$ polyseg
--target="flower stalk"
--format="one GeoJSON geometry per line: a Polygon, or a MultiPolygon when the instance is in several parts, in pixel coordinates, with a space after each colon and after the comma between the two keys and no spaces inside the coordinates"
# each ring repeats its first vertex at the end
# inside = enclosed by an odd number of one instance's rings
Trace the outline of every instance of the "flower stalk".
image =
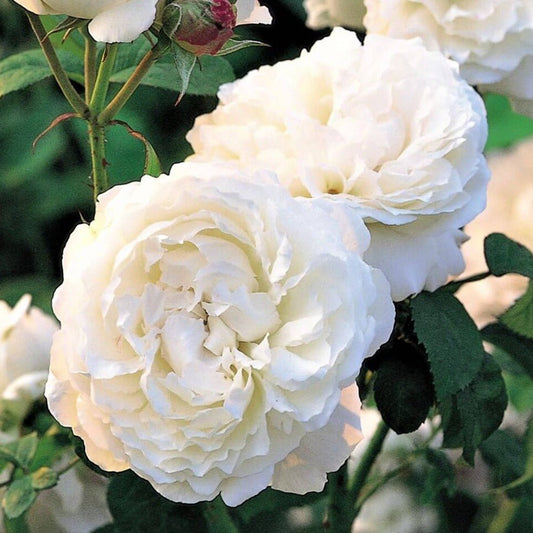
{"type": "Polygon", "coordinates": [[[96,119],[88,120],[88,129],[92,171],[91,177],[93,186],[93,199],[96,205],[98,195],[109,188],[109,181],[107,171],[108,163],[105,154],[105,126],[98,124],[96,119]]]}
{"type": "Polygon", "coordinates": [[[26,12],[31,26],[37,38],[54,76],[65,97],[73,109],[77,112],[80,117],[85,118],[89,117],[89,109],[87,105],[75,89],[62,66],[53,47],[48,37],[45,29],[38,15],[36,15],[30,12],[26,12]]]}
{"type": "Polygon", "coordinates": [[[118,50],[118,44],[108,44],[103,54],[91,97],[90,104],[91,111],[93,116],[98,114],[101,111],[105,104],[111,76],[113,71],[118,50]]]}
{"type": "Polygon", "coordinates": [[[351,521],[355,520],[361,508],[360,498],[366,481],[374,463],[382,449],[384,442],[390,428],[381,420],[365,451],[357,468],[352,478],[349,482],[347,490],[348,500],[353,504],[352,511],[351,521]]]}

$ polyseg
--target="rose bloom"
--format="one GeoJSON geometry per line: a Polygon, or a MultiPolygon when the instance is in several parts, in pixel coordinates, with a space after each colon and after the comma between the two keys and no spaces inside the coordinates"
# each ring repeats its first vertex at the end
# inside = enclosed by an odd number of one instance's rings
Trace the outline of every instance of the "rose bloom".
{"type": "Polygon", "coordinates": [[[427,51],[419,40],[399,40],[378,36],[369,36],[362,47],[355,34],[336,27],[330,36],[316,43],[309,52],[304,51],[299,58],[250,72],[241,80],[222,86],[219,92],[220,103],[212,113],[198,117],[187,137],[195,152],[189,160],[226,160],[245,169],[270,168],[277,172],[280,180],[294,196],[328,197],[355,211],[364,218],[371,235],[371,244],[364,257],[367,262],[383,270],[391,285],[394,300],[401,300],[424,289],[434,290],[447,280],[448,275],[460,273],[465,268],[459,245],[466,237],[460,229],[484,208],[488,170],[482,152],[488,132],[482,99],[458,76],[456,65],[438,53],[427,51]]]}
{"type": "MultiPolygon", "coordinates": [[[[89,32],[96,41],[112,43],[133,41],[142,33],[150,28],[155,18],[157,0],[100,0],[96,1],[76,0],[14,0],[29,11],[40,15],[51,14],[62,14],[83,19],[91,19],[88,28],[89,32]]],[[[266,22],[266,8],[262,8],[253,0],[236,0],[237,23],[254,22],[266,22]],[[252,18],[253,13],[257,16],[258,20],[252,18]]]]}
{"type": "Polygon", "coordinates": [[[47,378],[52,340],[52,336],[58,328],[56,322],[37,308],[31,306],[31,296],[27,294],[20,298],[16,305],[12,308],[4,301],[0,301],[0,399],[16,401],[23,405],[23,410],[29,407],[33,401],[42,396],[45,382],[47,378]]]}
{"type": "MultiPolygon", "coordinates": [[[[489,163],[492,173],[492,179],[488,186],[486,210],[466,227],[472,238],[465,246],[464,253],[466,261],[465,275],[477,274],[487,270],[483,253],[483,241],[486,236],[494,232],[501,232],[524,245],[533,251],[533,227],[532,223],[533,203],[533,139],[529,139],[509,150],[492,154],[489,158],[489,163]]],[[[501,277],[491,276],[481,281],[466,284],[458,291],[458,298],[462,301],[477,324],[481,327],[493,321],[509,307],[526,289],[528,281],[524,276],[509,274],[501,277]]]]}
{"type": "Polygon", "coordinates": [[[303,5],[307,14],[306,25],[313,29],[320,29],[329,27],[340,26],[355,28],[363,28],[363,18],[366,12],[363,0],[304,0],[303,5]]]}
{"type": "Polygon", "coordinates": [[[440,50],[460,64],[462,76],[473,85],[477,85],[483,90],[504,94],[510,97],[517,110],[533,117],[533,2],[529,0],[420,0],[365,0],[367,11],[364,23],[369,32],[403,38],[420,36],[431,50],[440,50]]]}
{"type": "Polygon", "coordinates": [[[130,468],[149,481],[160,494],[174,501],[189,503],[214,499],[219,493],[227,504],[235,506],[270,485],[279,490],[298,493],[322,490],[328,472],[339,469],[359,439],[356,394],[341,393],[356,378],[362,359],[373,353],[390,335],[394,313],[387,282],[381,273],[365,264],[358,253],[369,243],[364,225],[352,222],[352,240],[343,240],[343,211],[335,215],[334,206],[295,199],[269,176],[256,174],[253,180],[228,166],[184,163],[173,167],[170,174],[115,187],[99,197],[94,222],[77,226],[67,243],[63,259],[64,281],[53,298],[53,308],[62,324],[52,346],[51,371],[46,391],[51,413],[84,440],[88,457],[104,469],[119,471],[130,468]]]}

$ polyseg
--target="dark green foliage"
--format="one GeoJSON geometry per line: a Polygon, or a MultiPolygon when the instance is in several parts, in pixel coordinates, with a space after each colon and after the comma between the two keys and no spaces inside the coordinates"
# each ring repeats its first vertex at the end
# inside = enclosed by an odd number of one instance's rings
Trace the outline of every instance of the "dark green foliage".
{"type": "Polygon", "coordinates": [[[451,294],[445,291],[437,291],[432,293],[422,292],[411,301],[415,331],[419,340],[426,348],[437,399],[441,400],[460,391],[473,380],[480,368],[484,357],[484,351],[480,334],[474,323],[460,302],[451,294]]]}
{"type": "Polygon", "coordinates": [[[465,460],[470,464],[474,465],[474,456],[476,448],[498,428],[502,420],[507,403],[507,395],[500,368],[489,353],[485,355],[481,369],[469,385],[462,390],[439,401],[438,408],[442,418],[442,424],[444,435],[443,446],[453,448],[462,447],[465,460]]]}
{"type": "Polygon", "coordinates": [[[505,351],[520,367],[529,377],[533,379],[533,340],[521,336],[508,329],[506,326],[500,323],[493,323],[484,327],[481,332],[484,340],[505,351]]]}
{"type": "Polygon", "coordinates": [[[533,254],[524,246],[500,233],[494,233],[485,238],[484,245],[485,258],[490,272],[496,276],[500,276],[509,273],[517,273],[533,279],[533,254]]]}
{"type": "Polygon", "coordinates": [[[208,531],[208,527],[204,519],[201,506],[179,504],[168,501],[158,494],[147,481],[143,480],[130,471],[126,471],[112,477],[108,489],[108,500],[109,508],[114,520],[112,529],[105,530],[117,533],[203,533],[208,531]]]}
{"type": "Polygon", "coordinates": [[[414,431],[424,422],[434,401],[434,394],[427,362],[421,356],[419,348],[414,344],[404,341],[396,341],[380,354],[382,358],[374,384],[374,397],[378,408],[386,424],[397,433],[406,433],[414,431]]]}

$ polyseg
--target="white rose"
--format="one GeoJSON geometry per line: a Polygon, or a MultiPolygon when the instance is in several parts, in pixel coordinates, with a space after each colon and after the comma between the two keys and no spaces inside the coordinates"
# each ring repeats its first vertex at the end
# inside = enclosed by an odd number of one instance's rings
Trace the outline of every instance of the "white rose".
{"type": "Polygon", "coordinates": [[[357,416],[341,397],[341,391],[354,381],[363,358],[374,352],[391,333],[394,312],[386,280],[344,244],[337,218],[311,201],[294,199],[278,184],[256,174],[254,183],[230,166],[202,164],[175,164],[169,176],[145,177],[139,182],[116,187],[100,196],[94,222],[77,226],[66,246],[63,259],[64,281],[54,296],[53,307],[62,324],[52,346],[51,372],[46,391],[51,413],[84,440],[88,457],[107,471],[130,469],[149,481],[159,493],[174,501],[189,503],[212,499],[220,493],[227,504],[235,506],[270,485],[281,490],[301,493],[323,489],[327,473],[341,466],[359,438],[357,416]]]}
{"type": "Polygon", "coordinates": [[[353,28],[363,28],[363,18],[366,11],[363,0],[304,0],[303,5],[307,14],[306,25],[313,29],[320,29],[328,27],[343,26],[353,28]]]}
{"type": "Polygon", "coordinates": [[[56,322],[37,308],[30,307],[31,299],[30,295],[24,295],[12,309],[5,301],[0,301],[0,397],[9,400],[22,400],[30,402],[42,396],[48,371],[53,333],[58,329],[56,322]]]}
{"type": "Polygon", "coordinates": [[[460,273],[464,267],[459,245],[466,237],[459,229],[483,209],[488,172],[482,152],[487,134],[485,112],[481,98],[458,76],[456,65],[438,53],[427,51],[419,40],[399,40],[378,36],[368,36],[363,48],[354,33],[336,27],[330,36],[320,41],[297,59],[263,67],[232,83],[222,86],[219,92],[220,104],[212,113],[198,117],[187,137],[195,152],[190,160],[227,160],[245,169],[269,168],[277,172],[280,180],[294,196],[317,197],[326,196],[354,209],[364,218],[373,239],[364,260],[383,270],[392,287],[393,298],[398,301],[425,288],[432,291],[444,283],[449,275],[460,273]]]}
{"type": "Polygon", "coordinates": [[[533,2],[529,0],[473,0],[468,2],[449,0],[365,0],[367,11],[364,23],[369,32],[404,38],[420,36],[431,50],[440,50],[460,64],[461,74],[468,82],[485,90],[501,93],[509,96],[519,111],[533,116],[533,2]]]}
{"type": "MultiPolygon", "coordinates": [[[[14,0],[19,4],[31,12],[42,15],[47,14],[62,14],[74,17],[91,20],[88,26],[89,33],[97,41],[112,43],[133,41],[142,33],[150,28],[155,18],[157,0],[99,0],[95,1],[77,0],[14,0]]],[[[247,22],[268,22],[268,10],[258,7],[254,0],[237,0],[237,23],[244,23],[246,18],[251,17],[247,22]]]]}

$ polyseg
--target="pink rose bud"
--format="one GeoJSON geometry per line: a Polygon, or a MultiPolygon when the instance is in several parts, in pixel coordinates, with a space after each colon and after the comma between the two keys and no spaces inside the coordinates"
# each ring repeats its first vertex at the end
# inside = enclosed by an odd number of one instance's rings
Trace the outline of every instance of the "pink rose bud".
{"type": "Polygon", "coordinates": [[[236,21],[236,9],[230,0],[182,0],[173,2],[166,7],[163,16],[163,29],[167,35],[183,48],[197,56],[204,55],[215,55],[232,36],[236,21]]]}

